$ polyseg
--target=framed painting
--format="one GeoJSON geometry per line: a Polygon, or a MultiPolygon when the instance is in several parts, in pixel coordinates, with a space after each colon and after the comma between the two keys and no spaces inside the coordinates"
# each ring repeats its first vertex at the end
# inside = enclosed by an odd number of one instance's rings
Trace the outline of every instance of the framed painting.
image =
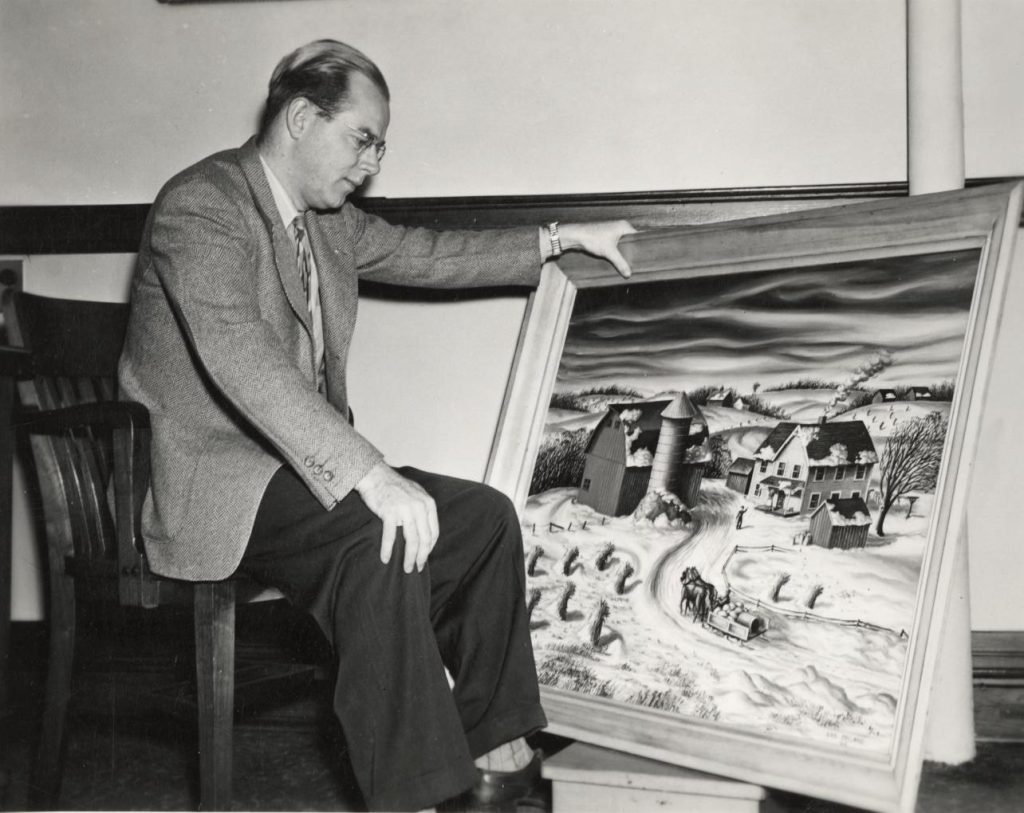
{"type": "Polygon", "coordinates": [[[527,309],[486,479],[520,507],[532,635],[544,702],[553,731],[589,742],[747,781],[880,811],[913,809],[920,776],[925,713],[977,436],[994,338],[1020,215],[1022,185],[1012,184],[694,227],[656,229],[626,238],[623,249],[635,272],[624,281],[602,260],[568,255],[547,270],[527,309]]]}

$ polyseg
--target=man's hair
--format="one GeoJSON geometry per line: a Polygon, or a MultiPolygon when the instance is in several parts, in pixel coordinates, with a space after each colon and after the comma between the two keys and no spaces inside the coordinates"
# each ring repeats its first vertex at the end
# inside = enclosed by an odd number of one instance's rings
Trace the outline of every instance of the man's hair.
{"type": "Polygon", "coordinates": [[[304,97],[331,116],[343,109],[349,95],[350,76],[354,72],[360,72],[375,85],[389,102],[391,93],[379,68],[359,50],[337,40],[321,39],[304,45],[284,57],[277,65],[270,80],[268,98],[260,121],[258,140],[262,141],[266,136],[272,123],[281,111],[295,98],[304,97]]]}

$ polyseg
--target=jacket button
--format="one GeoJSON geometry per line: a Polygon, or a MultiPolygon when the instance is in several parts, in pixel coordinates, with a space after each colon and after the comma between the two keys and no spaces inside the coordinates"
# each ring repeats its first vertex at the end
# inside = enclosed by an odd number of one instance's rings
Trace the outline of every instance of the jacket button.
{"type": "Polygon", "coordinates": [[[323,471],[323,466],[321,465],[317,465],[313,470],[315,475],[320,475],[323,471]]]}
{"type": "Polygon", "coordinates": [[[304,464],[308,467],[312,467],[315,462],[315,458],[312,456],[307,456],[304,461],[304,464]]]}
{"type": "Polygon", "coordinates": [[[323,477],[325,481],[329,482],[333,480],[334,476],[332,471],[329,470],[324,473],[323,477]]]}

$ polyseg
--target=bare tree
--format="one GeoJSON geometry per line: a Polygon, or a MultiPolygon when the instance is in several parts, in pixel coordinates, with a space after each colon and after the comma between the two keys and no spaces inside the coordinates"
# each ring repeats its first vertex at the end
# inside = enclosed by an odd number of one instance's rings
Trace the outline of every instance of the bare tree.
{"type": "Polygon", "coordinates": [[[912,491],[933,491],[936,485],[944,442],[949,422],[938,412],[932,412],[927,415],[901,424],[889,437],[880,461],[881,477],[881,509],[876,526],[876,535],[884,536],[884,521],[888,513],[898,499],[912,491]]]}
{"type": "Polygon", "coordinates": [[[707,477],[722,479],[727,477],[734,459],[725,439],[719,435],[715,435],[710,438],[708,445],[710,453],[710,459],[705,472],[707,477]]]}

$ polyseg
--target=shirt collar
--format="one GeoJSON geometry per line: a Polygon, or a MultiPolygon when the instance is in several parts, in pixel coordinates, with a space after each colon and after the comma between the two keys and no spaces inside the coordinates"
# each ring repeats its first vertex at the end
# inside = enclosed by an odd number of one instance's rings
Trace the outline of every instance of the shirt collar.
{"type": "Polygon", "coordinates": [[[282,221],[286,228],[290,226],[295,217],[301,214],[295,206],[284,187],[261,154],[260,159],[262,165],[277,208],[282,221]]]}

